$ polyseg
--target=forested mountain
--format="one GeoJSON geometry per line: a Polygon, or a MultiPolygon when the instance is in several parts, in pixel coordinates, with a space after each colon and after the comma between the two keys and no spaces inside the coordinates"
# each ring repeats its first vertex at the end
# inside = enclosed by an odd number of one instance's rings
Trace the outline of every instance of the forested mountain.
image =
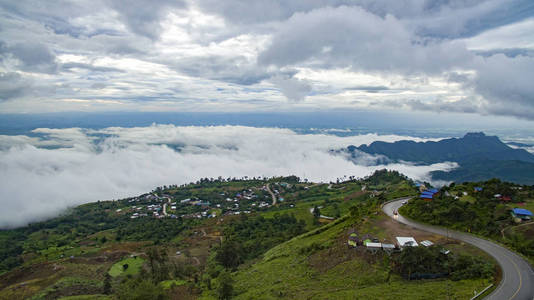
{"type": "Polygon", "coordinates": [[[452,161],[460,163],[476,160],[491,160],[502,161],[515,160],[534,163],[534,155],[522,149],[514,149],[506,145],[495,136],[487,136],[483,133],[468,133],[462,138],[454,138],[446,139],[435,142],[431,141],[427,142],[401,141],[390,143],[380,141],[374,142],[369,145],[362,145],[358,147],[349,147],[350,151],[356,149],[371,154],[377,154],[384,155],[393,160],[401,160],[429,164],[447,161],[452,161]]]}
{"type": "Polygon", "coordinates": [[[534,155],[522,149],[514,149],[505,144],[497,136],[487,136],[481,132],[479,133],[468,133],[462,138],[455,138],[445,139],[435,142],[417,142],[404,140],[391,143],[379,141],[366,145],[348,147],[348,151],[354,156],[360,151],[375,155],[382,155],[394,161],[407,161],[419,164],[430,164],[448,161],[458,163],[460,167],[450,172],[437,171],[432,174],[434,179],[454,181],[479,181],[494,178],[524,184],[534,184],[534,155]]]}

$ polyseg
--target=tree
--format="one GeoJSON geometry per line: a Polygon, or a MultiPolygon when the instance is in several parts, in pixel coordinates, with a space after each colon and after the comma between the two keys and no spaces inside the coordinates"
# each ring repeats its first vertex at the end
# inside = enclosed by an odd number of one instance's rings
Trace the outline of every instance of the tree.
{"type": "Polygon", "coordinates": [[[116,292],[116,294],[119,300],[162,300],[167,299],[165,292],[156,284],[151,281],[138,278],[135,279],[128,279],[121,283],[116,292]]]}
{"type": "Polygon", "coordinates": [[[216,290],[218,298],[222,300],[226,299],[230,299],[233,293],[233,280],[229,272],[227,271],[223,271],[219,276],[217,279],[216,284],[216,290]]]}
{"type": "Polygon", "coordinates": [[[105,275],[103,288],[104,292],[104,294],[108,294],[107,295],[111,294],[112,290],[111,283],[111,277],[107,272],[105,275]]]}
{"type": "Polygon", "coordinates": [[[319,218],[321,214],[319,207],[315,206],[313,210],[313,214],[315,218],[319,218]]]}
{"type": "Polygon", "coordinates": [[[229,241],[225,241],[227,242],[223,242],[216,255],[215,258],[220,264],[226,268],[235,268],[241,263],[240,252],[240,247],[236,243],[229,241]]]}

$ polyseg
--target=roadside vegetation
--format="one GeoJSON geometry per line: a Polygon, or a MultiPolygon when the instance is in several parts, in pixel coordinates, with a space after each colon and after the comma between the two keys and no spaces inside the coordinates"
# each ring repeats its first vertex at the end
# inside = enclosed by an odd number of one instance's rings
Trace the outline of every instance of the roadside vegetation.
{"type": "Polygon", "coordinates": [[[418,221],[447,227],[461,231],[469,232],[484,236],[505,244],[529,258],[534,263],[534,230],[531,221],[526,220],[521,222],[511,216],[511,210],[516,207],[534,210],[534,188],[530,186],[522,186],[493,179],[488,181],[475,183],[452,184],[441,188],[440,193],[430,201],[417,198],[410,201],[408,205],[404,205],[400,210],[401,214],[418,221]]]}

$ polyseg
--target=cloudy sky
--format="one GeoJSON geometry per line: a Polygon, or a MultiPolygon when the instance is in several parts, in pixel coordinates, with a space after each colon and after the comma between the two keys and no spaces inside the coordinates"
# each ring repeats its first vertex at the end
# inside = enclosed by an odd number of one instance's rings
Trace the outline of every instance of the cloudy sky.
{"type": "Polygon", "coordinates": [[[106,0],[57,1],[0,0],[0,113],[24,113],[70,111],[295,111],[364,109],[373,110],[389,109],[431,111],[507,116],[534,120],[534,2],[530,0],[415,0],[411,1],[361,0],[318,0],[266,1],[262,0],[128,1],[106,0]]]}

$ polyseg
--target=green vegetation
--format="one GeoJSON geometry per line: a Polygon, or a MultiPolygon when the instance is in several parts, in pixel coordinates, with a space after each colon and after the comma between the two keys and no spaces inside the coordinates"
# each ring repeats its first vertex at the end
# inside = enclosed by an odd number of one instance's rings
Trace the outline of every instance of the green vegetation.
{"type": "Polygon", "coordinates": [[[246,260],[256,258],[264,252],[276,245],[304,232],[304,221],[299,221],[292,215],[281,215],[275,214],[274,218],[268,219],[261,216],[255,216],[249,217],[243,214],[238,220],[234,220],[224,227],[224,241],[218,250],[215,259],[222,265],[227,268],[236,268],[238,265],[246,260]]]}
{"type": "MultiPolygon", "coordinates": [[[[414,281],[406,280],[396,254],[371,254],[362,249],[347,249],[346,234],[349,228],[370,233],[381,240],[387,236],[380,224],[385,218],[380,211],[380,205],[389,199],[418,194],[413,182],[397,172],[382,170],[364,179],[349,178],[328,184],[311,184],[293,176],[265,179],[203,179],[188,185],[159,187],[150,193],[127,199],[91,203],[72,209],[60,217],[19,229],[0,231],[0,295],[0,299],[167,299],[179,295],[184,298],[237,299],[262,298],[377,298],[386,287],[392,291],[386,298],[404,297],[417,299],[420,294],[435,290],[438,296],[448,293],[446,286],[451,286],[452,296],[460,298],[486,286],[492,280],[489,272],[458,274],[453,282],[445,279],[414,281]],[[279,201],[274,206],[267,185],[279,201]],[[164,203],[167,208],[167,217],[162,214],[164,203]]],[[[481,262],[470,257],[463,262],[465,271],[481,262]]],[[[459,259],[465,248],[453,249],[459,259]]],[[[524,231],[510,228],[510,236],[524,231]]]]}
{"type": "MultiPolygon", "coordinates": [[[[454,281],[436,280],[408,281],[393,272],[390,258],[384,254],[371,255],[362,250],[348,249],[344,243],[339,241],[339,237],[345,232],[346,228],[354,226],[354,218],[344,218],[311,232],[297,237],[268,251],[258,263],[238,270],[234,275],[235,299],[273,299],[278,298],[301,299],[427,299],[430,293],[436,298],[446,298],[449,292],[452,298],[462,299],[471,296],[474,290],[479,290],[489,284],[490,279],[471,279],[454,281]]],[[[205,298],[211,298],[206,292],[205,298]]]]}
{"type": "Polygon", "coordinates": [[[111,296],[103,295],[80,295],[78,296],[72,296],[62,297],[57,300],[111,300],[112,298],[111,296]]]}
{"type": "Polygon", "coordinates": [[[162,288],[167,290],[172,288],[174,286],[178,286],[186,284],[187,282],[183,280],[165,280],[160,282],[159,283],[159,284],[162,288]]]}
{"type": "Polygon", "coordinates": [[[493,179],[488,181],[476,183],[452,184],[441,189],[440,194],[431,201],[427,201],[417,198],[410,201],[408,205],[403,206],[400,211],[403,215],[422,222],[449,227],[461,231],[474,233],[491,238],[497,241],[504,243],[533,260],[534,256],[534,236],[521,230],[513,230],[515,223],[510,213],[512,207],[530,207],[534,202],[534,188],[527,186],[522,186],[504,182],[497,179],[493,179]],[[494,195],[509,197],[510,201],[504,201],[494,195]],[[481,187],[482,191],[474,191],[474,187],[481,187]],[[504,235],[504,229],[508,229],[504,235]]]}
{"type": "Polygon", "coordinates": [[[109,275],[113,277],[119,276],[134,275],[138,274],[141,269],[144,262],[145,261],[141,258],[136,257],[134,258],[127,258],[120,261],[114,264],[109,271],[109,275]]]}
{"type": "Polygon", "coordinates": [[[407,247],[399,255],[394,257],[394,268],[396,272],[408,279],[416,278],[436,278],[448,276],[455,281],[463,279],[482,278],[491,278],[494,274],[495,270],[493,264],[489,263],[484,259],[476,256],[464,255],[444,254],[441,247],[435,246],[429,247],[407,247]]]}
{"type": "Polygon", "coordinates": [[[167,294],[156,284],[149,280],[143,279],[138,277],[133,279],[128,279],[124,281],[118,286],[117,290],[116,295],[119,300],[163,300],[168,298],[167,294]]]}

